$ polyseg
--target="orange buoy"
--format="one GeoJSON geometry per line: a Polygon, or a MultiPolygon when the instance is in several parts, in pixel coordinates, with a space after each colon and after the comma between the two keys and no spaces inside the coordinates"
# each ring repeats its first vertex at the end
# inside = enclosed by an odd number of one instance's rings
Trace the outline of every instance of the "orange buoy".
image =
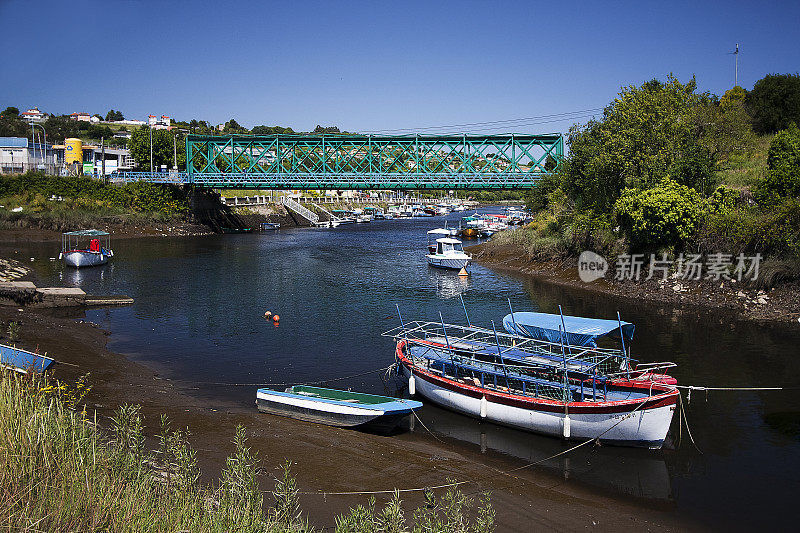
{"type": "Polygon", "coordinates": [[[280,318],[277,314],[273,316],[273,320],[275,323],[279,322],[280,318]]]}
{"type": "Polygon", "coordinates": [[[462,277],[467,276],[469,275],[468,270],[467,272],[466,268],[462,267],[463,268],[459,271],[458,276],[462,277]]]}
{"type": "Polygon", "coordinates": [[[267,311],[264,313],[264,317],[269,318],[273,315],[272,314],[271,311],[267,311]]]}

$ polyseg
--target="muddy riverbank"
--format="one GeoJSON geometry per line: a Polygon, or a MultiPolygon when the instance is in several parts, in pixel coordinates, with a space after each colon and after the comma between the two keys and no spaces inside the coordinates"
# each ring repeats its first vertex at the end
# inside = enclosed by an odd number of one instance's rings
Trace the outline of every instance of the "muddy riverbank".
{"type": "Polygon", "coordinates": [[[496,245],[490,241],[465,248],[479,264],[495,269],[524,274],[553,284],[642,301],[651,301],[684,306],[722,308],[734,311],[738,316],[749,319],[765,321],[800,322],[800,282],[795,281],[780,284],[769,290],[763,290],[732,280],[712,280],[690,281],[669,278],[665,280],[658,279],[644,280],[614,280],[613,265],[611,272],[607,272],[605,277],[589,283],[583,281],[578,277],[577,258],[563,258],[548,260],[536,260],[529,257],[522,248],[512,245],[496,245]]]}

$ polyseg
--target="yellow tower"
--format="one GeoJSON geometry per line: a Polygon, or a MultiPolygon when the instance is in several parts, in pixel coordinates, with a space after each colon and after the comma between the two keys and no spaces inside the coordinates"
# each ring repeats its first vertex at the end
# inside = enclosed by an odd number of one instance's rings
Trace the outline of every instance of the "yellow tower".
{"type": "Polygon", "coordinates": [[[82,141],[77,138],[67,138],[65,141],[65,157],[64,162],[68,165],[75,163],[82,164],[83,160],[83,156],[82,141]]]}

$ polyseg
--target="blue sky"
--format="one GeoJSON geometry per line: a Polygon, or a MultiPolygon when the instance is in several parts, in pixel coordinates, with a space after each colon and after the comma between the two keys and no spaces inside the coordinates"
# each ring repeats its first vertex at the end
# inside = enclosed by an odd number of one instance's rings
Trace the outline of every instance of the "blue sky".
{"type": "Polygon", "coordinates": [[[336,125],[347,131],[403,130],[429,132],[565,132],[574,121],[585,122],[587,114],[490,124],[462,126],[468,124],[550,115],[600,108],[613,99],[620,87],[674,74],[683,82],[695,74],[700,88],[720,95],[733,85],[735,43],[740,43],[739,84],[748,89],[767,73],[796,73],[800,68],[800,2],[567,2],[446,2],[426,1],[316,2],[290,1],[230,2],[121,0],[59,2],[0,0],[0,43],[5,56],[0,93],[0,106],[38,107],[43,111],[60,114],[81,111],[104,114],[111,108],[121,110],[128,119],[165,114],[180,120],[204,119],[216,124],[232,118],[249,127],[260,124],[290,126],[296,130],[311,130],[316,125],[336,125]]]}

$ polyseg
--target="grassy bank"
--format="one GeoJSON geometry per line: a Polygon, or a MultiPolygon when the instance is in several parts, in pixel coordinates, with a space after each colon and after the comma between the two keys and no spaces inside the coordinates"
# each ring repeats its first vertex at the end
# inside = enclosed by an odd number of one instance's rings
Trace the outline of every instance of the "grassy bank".
{"type": "MultiPolygon", "coordinates": [[[[172,431],[169,421],[163,416],[154,451],[147,448],[139,408],[127,405],[119,409],[106,430],[83,411],[77,408],[86,389],[80,384],[70,387],[47,382],[44,378],[3,371],[0,385],[0,529],[19,531],[312,531],[298,503],[298,487],[284,464],[271,492],[264,496],[258,485],[262,470],[257,457],[248,446],[243,427],[238,429],[234,439],[235,451],[227,460],[219,481],[211,486],[202,486],[195,453],[188,444],[185,431],[172,431]]],[[[337,532],[418,531],[492,531],[494,513],[485,499],[472,520],[471,502],[454,490],[429,506],[411,511],[409,521],[397,495],[384,508],[376,508],[373,500],[336,519],[337,532]]]]}
{"type": "Polygon", "coordinates": [[[151,223],[175,223],[187,220],[190,216],[188,192],[176,186],[139,182],[117,185],[86,177],[49,176],[32,172],[20,175],[0,175],[0,228],[31,228],[60,231],[111,224],[122,225],[139,225],[151,223]]]}

